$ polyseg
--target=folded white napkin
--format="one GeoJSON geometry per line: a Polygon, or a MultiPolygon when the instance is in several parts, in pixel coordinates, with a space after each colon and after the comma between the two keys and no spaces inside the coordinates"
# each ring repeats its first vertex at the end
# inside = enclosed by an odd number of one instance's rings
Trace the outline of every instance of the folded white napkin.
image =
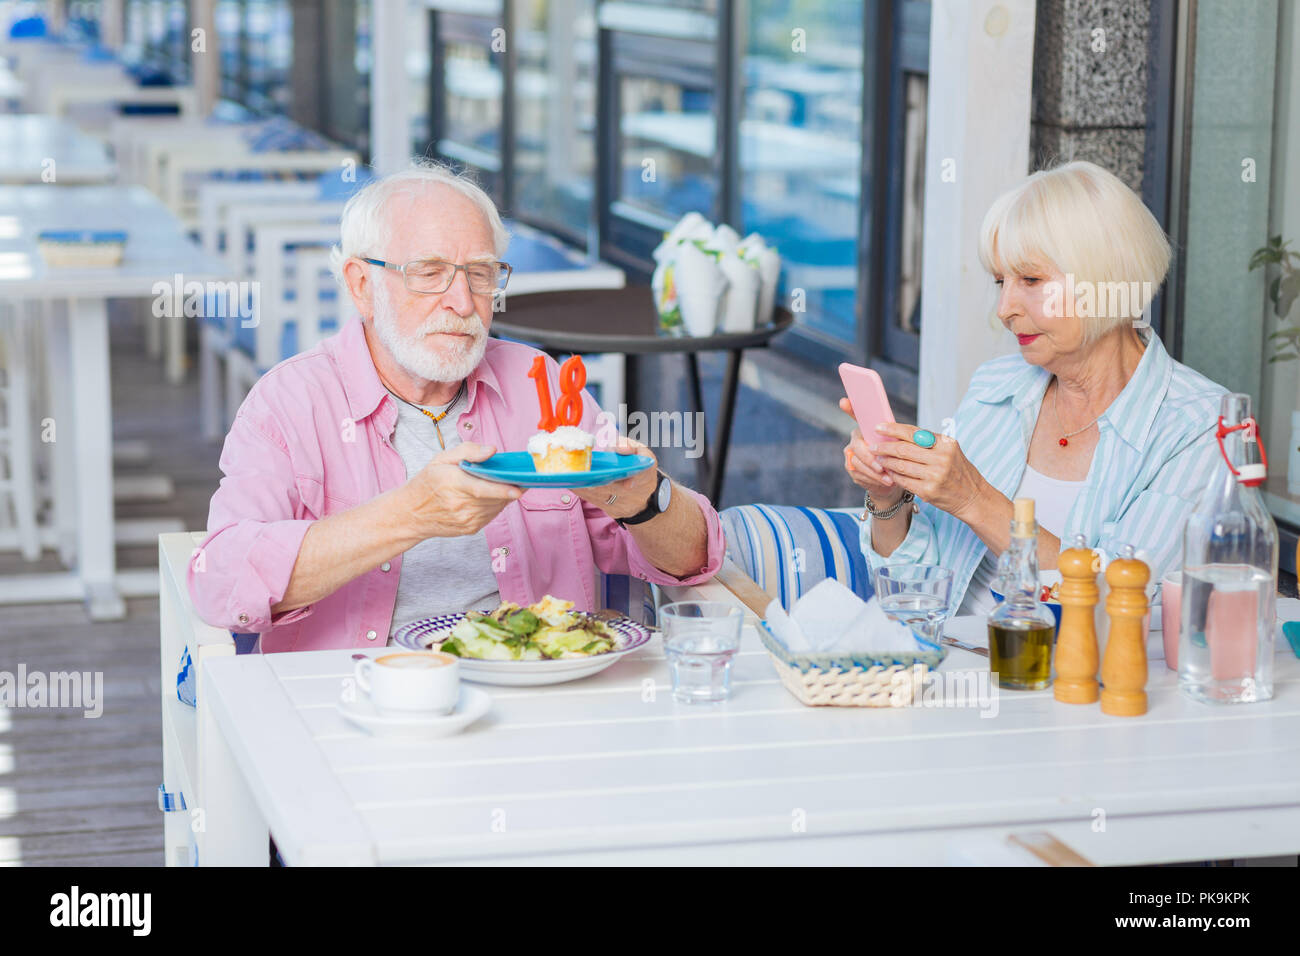
{"type": "Polygon", "coordinates": [[[768,625],[779,642],[793,654],[861,654],[874,655],[905,654],[926,650],[907,626],[887,617],[874,595],[867,603],[838,581],[825,579],[797,601],[791,613],[787,614],[777,600],[770,603],[765,612],[768,625]]]}

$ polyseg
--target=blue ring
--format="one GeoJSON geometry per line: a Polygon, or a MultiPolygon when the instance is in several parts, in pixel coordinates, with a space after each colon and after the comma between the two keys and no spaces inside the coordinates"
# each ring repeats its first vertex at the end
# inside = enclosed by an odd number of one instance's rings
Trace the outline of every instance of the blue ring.
{"type": "Polygon", "coordinates": [[[937,440],[935,435],[931,431],[924,429],[917,429],[913,434],[912,439],[915,444],[923,448],[931,448],[935,445],[937,440]]]}

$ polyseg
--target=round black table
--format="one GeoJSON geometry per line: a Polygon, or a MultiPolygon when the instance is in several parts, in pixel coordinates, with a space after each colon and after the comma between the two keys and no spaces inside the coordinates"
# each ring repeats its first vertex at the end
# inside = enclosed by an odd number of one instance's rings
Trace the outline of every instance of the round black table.
{"type": "Polygon", "coordinates": [[[636,357],[650,354],[685,353],[695,411],[704,412],[697,356],[698,352],[725,351],[729,354],[723,385],[714,449],[710,452],[706,441],[704,453],[697,462],[697,480],[715,505],[720,503],[739,381],[740,365],[745,349],[768,346],[773,338],[790,328],[794,320],[788,309],[776,308],[773,323],[742,333],[720,333],[703,337],[660,335],[659,321],[649,286],[631,286],[620,289],[575,290],[508,296],[505,310],[493,317],[492,333],[529,343],[557,356],[570,353],[622,353],[628,357],[625,392],[631,401],[636,401],[636,357]]]}

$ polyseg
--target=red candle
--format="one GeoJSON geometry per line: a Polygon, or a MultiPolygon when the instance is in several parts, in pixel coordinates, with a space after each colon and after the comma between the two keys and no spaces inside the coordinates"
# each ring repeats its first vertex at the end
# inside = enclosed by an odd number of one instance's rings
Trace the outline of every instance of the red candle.
{"type": "Polygon", "coordinates": [[[549,432],[555,430],[557,424],[549,389],[549,384],[544,355],[536,356],[527,376],[535,380],[541,416],[538,426],[539,430],[549,432]]]}
{"type": "Polygon", "coordinates": [[[556,407],[556,416],[562,425],[577,426],[581,422],[583,411],[581,391],[586,382],[586,373],[584,364],[579,356],[574,355],[564,362],[560,369],[559,382],[561,390],[561,397],[556,407]]]}

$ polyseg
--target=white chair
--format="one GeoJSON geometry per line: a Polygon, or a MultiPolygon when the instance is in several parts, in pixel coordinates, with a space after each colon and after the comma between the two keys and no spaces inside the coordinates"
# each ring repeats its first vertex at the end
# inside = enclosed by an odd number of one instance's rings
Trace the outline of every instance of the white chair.
{"type": "Polygon", "coordinates": [[[34,429],[32,397],[33,383],[30,373],[32,352],[28,319],[22,306],[0,306],[0,547],[15,547],[28,562],[40,559],[42,547],[38,515],[37,474],[35,460],[36,433],[34,429]]]}
{"type": "Polygon", "coordinates": [[[351,150],[335,149],[302,151],[298,150],[251,152],[239,142],[216,145],[178,144],[163,152],[154,173],[159,198],[177,215],[188,230],[199,229],[198,188],[200,182],[215,173],[242,173],[289,181],[299,177],[312,177],[358,164],[357,154],[351,150]]]}
{"type": "MultiPolygon", "coordinates": [[[[311,223],[275,223],[253,226],[254,264],[252,279],[257,290],[257,312],[250,332],[236,321],[224,329],[208,324],[205,330],[201,362],[201,398],[208,403],[216,396],[218,362],[225,360],[224,390],[225,426],[231,423],[244,396],[260,376],[280,361],[303,350],[305,341],[317,342],[329,328],[329,318],[340,321],[338,289],[316,282],[317,304],[311,311],[311,326],[306,329],[297,314],[297,257],[302,251],[323,251],[333,245],[338,239],[337,214],[331,221],[311,223]]],[[[211,403],[201,409],[206,428],[218,417],[211,403]]],[[[245,242],[232,231],[232,242],[245,242]]]]}
{"type": "Polygon", "coordinates": [[[204,250],[212,255],[223,255],[226,251],[226,221],[230,207],[246,205],[264,206],[269,204],[311,202],[318,198],[320,186],[309,181],[295,182],[232,182],[212,181],[200,184],[198,194],[200,242],[204,250]]]}
{"type": "Polygon", "coordinates": [[[199,531],[159,535],[161,692],[163,735],[163,780],[159,792],[159,806],[165,810],[165,863],[169,866],[191,866],[205,857],[202,813],[204,806],[203,795],[210,786],[229,785],[229,781],[214,780],[211,765],[205,763],[207,734],[201,731],[206,715],[201,694],[195,707],[181,702],[177,695],[177,668],[187,647],[195,670],[195,687],[204,665],[215,657],[235,655],[235,643],[230,632],[207,625],[196,615],[187,587],[187,566],[205,535],[199,531]]]}
{"type": "Polygon", "coordinates": [[[346,308],[347,293],[339,287],[332,270],[330,252],[327,248],[303,248],[295,254],[293,316],[297,326],[297,351],[306,351],[316,346],[324,336],[341,327],[346,308]]]}

